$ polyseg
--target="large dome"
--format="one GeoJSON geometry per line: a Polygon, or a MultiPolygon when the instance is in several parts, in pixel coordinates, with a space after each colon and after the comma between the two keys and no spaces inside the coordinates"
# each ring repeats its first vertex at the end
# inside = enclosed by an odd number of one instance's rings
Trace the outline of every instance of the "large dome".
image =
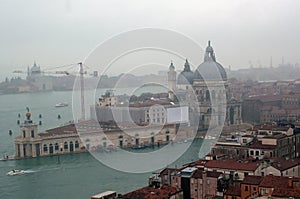
{"type": "Polygon", "coordinates": [[[187,59],[186,58],[185,66],[184,64],[184,69],[178,76],[177,80],[177,84],[192,84],[194,79],[194,73],[190,70],[190,66],[187,59]]]}
{"type": "Polygon", "coordinates": [[[204,62],[198,66],[198,67],[194,74],[194,80],[211,80],[226,81],[227,79],[227,75],[225,70],[221,64],[216,61],[215,55],[213,49],[210,45],[210,40],[206,49],[204,60],[204,62]]]}

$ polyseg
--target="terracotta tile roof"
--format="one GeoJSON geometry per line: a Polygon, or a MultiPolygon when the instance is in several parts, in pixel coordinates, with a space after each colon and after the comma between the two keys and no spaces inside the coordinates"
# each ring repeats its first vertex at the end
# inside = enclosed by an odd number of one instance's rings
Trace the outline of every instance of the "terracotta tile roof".
{"type": "MultiPolygon", "coordinates": [[[[269,176],[264,176],[263,180],[262,181],[259,186],[262,187],[271,188],[286,189],[290,188],[288,186],[288,180],[290,179],[289,177],[279,176],[267,175],[269,176]]],[[[298,180],[299,182],[299,178],[297,178],[293,177],[292,180],[294,181],[298,180]]]]}
{"type": "Polygon", "coordinates": [[[77,134],[77,132],[75,124],[70,124],[68,125],[67,125],[51,129],[46,130],[45,132],[39,133],[40,136],[45,137],[58,135],[71,134],[77,134]]]}
{"type": "Polygon", "coordinates": [[[210,160],[206,160],[200,159],[198,160],[184,165],[186,166],[193,167],[198,167],[196,166],[200,167],[204,167],[207,161],[208,161],[210,160]]]}
{"type": "Polygon", "coordinates": [[[211,171],[207,171],[207,177],[216,178],[218,178],[222,173],[221,172],[211,171]]]}
{"type": "Polygon", "coordinates": [[[300,164],[300,160],[298,159],[291,159],[287,160],[284,158],[275,158],[271,159],[272,164],[271,165],[275,168],[281,171],[283,171],[296,166],[300,164]]]}
{"type": "Polygon", "coordinates": [[[270,102],[279,101],[281,100],[283,96],[281,95],[265,95],[263,96],[255,96],[247,98],[246,100],[257,100],[263,102],[270,102]]]}
{"type": "Polygon", "coordinates": [[[178,193],[177,189],[174,187],[168,186],[164,186],[160,188],[155,188],[147,186],[142,188],[120,196],[120,198],[127,199],[166,199],[171,197],[169,196],[172,196],[178,193]]]}
{"type": "Polygon", "coordinates": [[[265,138],[277,139],[281,139],[288,136],[284,134],[278,134],[276,135],[269,135],[262,137],[265,138]]]}
{"type": "Polygon", "coordinates": [[[279,197],[285,197],[285,198],[287,197],[300,198],[300,190],[291,189],[287,189],[275,188],[272,193],[272,196],[279,197]]]}
{"type": "Polygon", "coordinates": [[[191,177],[194,178],[198,179],[202,179],[203,175],[203,170],[201,170],[197,169],[193,174],[191,177]]]}
{"type": "Polygon", "coordinates": [[[166,175],[168,175],[168,172],[171,172],[169,173],[173,175],[176,174],[178,171],[179,173],[182,168],[179,169],[175,168],[166,168],[164,169],[160,172],[159,177],[166,175]]]}
{"type": "Polygon", "coordinates": [[[253,130],[257,130],[255,131],[262,130],[278,131],[285,131],[289,130],[290,127],[288,126],[279,126],[275,124],[269,123],[265,123],[267,124],[263,124],[255,125],[253,128],[253,130]]]}
{"type": "Polygon", "coordinates": [[[160,101],[155,101],[141,102],[143,103],[139,102],[132,104],[128,105],[131,107],[139,107],[137,108],[145,107],[149,107],[155,105],[164,105],[162,106],[167,105],[172,105],[171,103],[167,101],[159,100],[160,101]]]}
{"type": "Polygon", "coordinates": [[[253,135],[247,134],[240,137],[246,137],[253,138],[255,136],[253,135]]]}
{"type": "Polygon", "coordinates": [[[205,167],[210,168],[216,168],[232,170],[236,170],[255,171],[259,166],[259,162],[243,161],[232,159],[222,159],[220,160],[211,160],[206,163],[205,167]]]}
{"type": "Polygon", "coordinates": [[[263,176],[257,176],[247,175],[244,179],[242,183],[242,184],[255,185],[259,185],[263,179],[263,176]]]}
{"type": "Polygon", "coordinates": [[[249,146],[249,148],[254,149],[275,149],[276,147],[276,145],[265,145],[261,143],[263,142],[259,141],[257,141],[253,143],[249,146]]]}
{"type": "Polygon", "coordinates": [[[224,194],[224,195],[231,196],[241,196],[241,189],[239,185],[238,184],[234,184],[236,185],[229,187],[229,188],[224,194]]]}

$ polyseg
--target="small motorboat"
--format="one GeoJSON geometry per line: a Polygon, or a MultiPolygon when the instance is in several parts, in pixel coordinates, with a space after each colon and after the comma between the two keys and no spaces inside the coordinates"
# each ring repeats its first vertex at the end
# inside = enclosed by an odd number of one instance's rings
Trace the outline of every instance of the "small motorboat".
{"type": "Polygon", "coordinates": [[[15,169],[10,171],[6,174],[8,175],[12,175],[10,176],[17,175],[25,174],[25,171],[23,170],[17,170],[15,169]]]}
{"type": "Polygon", "coordinates": [[[58,103],[54,106],[57,108],[62,107],[67,107],[68,105],[68,103],[58,103]]]}

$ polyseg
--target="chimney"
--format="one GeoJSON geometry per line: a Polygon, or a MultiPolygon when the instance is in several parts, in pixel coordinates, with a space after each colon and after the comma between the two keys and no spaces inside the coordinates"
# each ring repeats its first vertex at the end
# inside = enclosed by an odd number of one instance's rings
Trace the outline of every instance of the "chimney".
{"type": "Polygon", "coordinates": [[[293,187],[293,184],[292,177],[289,177],[288,180],[288,187],[291,188],[293,187]]]}
{"type": "Polygon", "coordinates": [[[205,180],[206,180],[207,173],[205,172],[207,171],[203,171],[202,174],[202,179],[205,180]]]}

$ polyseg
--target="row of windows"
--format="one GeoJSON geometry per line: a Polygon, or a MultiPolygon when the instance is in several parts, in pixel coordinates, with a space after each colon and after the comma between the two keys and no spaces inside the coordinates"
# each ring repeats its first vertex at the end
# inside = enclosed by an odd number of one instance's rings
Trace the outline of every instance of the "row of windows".
{"type": "MultiPolygon", "coordinates": [[[[43,151],[46,152],[49,150],[50,153],[53,153],[53,151],[58,151],[59,149],[59,144],[57,143],[56,142],[53,146],[52,142],[50,145],[49,143],[49,146],[46,144],[43,145],[43,151]]],[[[65,142],[64,141],[63,149],[67,150],[70,147],[68,146],[73,147],[74,147],[74,145],[72,141],[69,142],[71,143],[65,142]]],[[[79,142],[77,141],[75,141],[75,148],[79,148],[79,142]]]]}
{"type": "MultiPolygon", "coordinates": [[[[34,138],[34,134],[35,134],[34,130],[31,130],[31,137],[34,138]]],[[[27,137],[26,136],[26,132],[27,131],[23,130],[23,138],[27,137]]]]}
{"type": "MultiPolygon", "coordinates": [[[[150,110],[153,112],[158,111],[156,112],[163,111],[164,111],[164,108],[158,109],[154,109],[154,108],[150,110]]],[[[149,112],[149,110],[146,111],[149,112]]]]}
{"type": "MultiPolygon", "coordinates": [[[[164,133],[167,135],[171,134],[170,133],[170,131],[168,130],[164,133]]],[[[119,135],[119,139],[123,139],[124,136],[123,135],[119,135]]],[[[153,132],[152,131],[151,136],[154,136],[156,134],[153,132]]],[[[136,134],[135,135],[136,138],[140,136],[139,135],[138,133],[136,134]]],[[[106,140],[106,137],[103,137],[102,140],[106,140]]]]}
{"type": "MultiPolygon", "coordinates": [[[[248,192],[249,191],[249,187],[247,185],[244,187],[244,191],[248,192]]],[[[257,191],[256,187],[253,187],[253,191],[256,192],[257,191]]]]}
{"type": "MultiPolygon", "coordinates": [[[[260,152],[259,150],[253,151],[255,150],[250,150],[250,154],[251,156],[255,155],[256,156],[263,155],[266,153],[263,151],[260,152]]],[[[273,156],[273,152],[272,151],[269,153],[271,158],[273,156]]]]}
{"type": "MultiPolygon", "coordinates": [[[[152,122],[156,123],[154,122],[160,123],[160,122],[164,123],[165,122],[165,118],[160,118],[162,119],[158,118],[156,119],[152,119],[152,122]]],[[[147,122],[150,122],[150,119],[147,119],[147,122]]]]}

